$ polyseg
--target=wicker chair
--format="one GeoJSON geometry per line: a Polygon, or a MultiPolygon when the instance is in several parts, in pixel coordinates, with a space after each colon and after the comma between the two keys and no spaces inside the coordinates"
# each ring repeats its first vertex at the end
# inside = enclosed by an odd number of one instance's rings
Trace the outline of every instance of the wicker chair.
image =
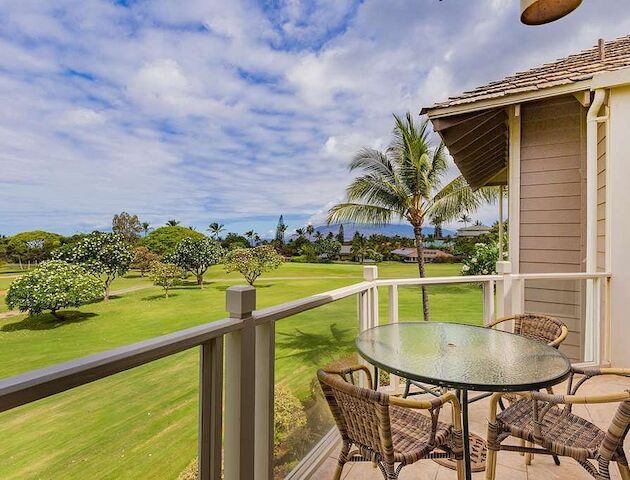
{"type": "Polygon", "coordinates": [[[513,333],[544,342],[556,348],[565,340],[568,334],[568,329],[564,323],[554,317],[541,314],[525,313],[501,318],[490,324],[487,328],[495,328],[496,326],[508,321],[514,321],[514,328],[513,333]]]}
{"type": "Polygon", "coordinates": [[[630,369],[597,368],[589,369],[573,368],[568,384],[567,395],[532,392],[522,394],[522,398],[497,415],[497,404],[502,394],[493,395],[491,403],[487,438],[488,450],[486,473],[486,480],[495,480],[496,459],[499,450],[503,450],[572,457],[590,474],[597,480],[610,480],[609,466],[610,462],[616,462],[623,480],[630,480],[630,471],[627,458],[623,449],[623,444],[630,427],[630,390],[618,393],[602,395],[577,395],[577,390],[589,379],[598,375],[619,375],[630,377],[630,369]],[[572,413],[572,404],[598,404],[600,403],[619,403],[617,410],[607,431],[572,413]],[[510,436],[520,438],[540,448],[501,444],[510,436]]]}
{"type": "Polygon", "coordinates": [[[454,395],[450,393],[425,401],[402,399],[373,390],[371,374],[365,366],[355,366],[341,371],[319,370],[317,375],[323,391],[341,435],[343,444],[334,478],[340,480],[344,464],[353,461],[364,461],[376,463],[386,480],[397,479],[400,471],[403,467],[425,458],[454,458],[457,462],[458,479],[463,480],[463,452],[459,403],[454,395]],[[446,403],[452,403],[454,426],[437,421],[440,409],[446,403]],[[354,374],[360,371],[366,375],[369,389],[354,385],[354,374]],[[429,415],[423,415],[417,410],[427,410],[429,415]]]}

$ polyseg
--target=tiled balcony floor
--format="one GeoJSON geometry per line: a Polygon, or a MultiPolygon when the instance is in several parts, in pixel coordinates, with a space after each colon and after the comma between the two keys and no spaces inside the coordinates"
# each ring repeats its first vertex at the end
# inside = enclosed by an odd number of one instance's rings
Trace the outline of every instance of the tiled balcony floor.
{"type": "MultiPolygon", "coordinates": [[[[571,458],[561,458],[561,465],[556,467],[551,456],[541,455],[535,456],[530,466],[525,465],[524,457],[517,453],[503,451],[498,453],[497,479],[516,480],[579,480],[593,479],[571,458]]],[[[443,480],[456,479],[456,472],[440,466],[430,460],[424,460],[403,468],[399,478],[403,480],[443,480]]],[[[602,404],[600,405],[574,405],[574,411],[606,431],[618,404],[602,404]]],[[[630,379],[619,377],[601,377],[589,380],[578,392],[587,394],[619,392],[630,389],[630,379]]],[[[345,465],[342,480],[379,480],[383,478],[379,470],[368,463],[350,463],[345,465]]],[[[470,405],[470,425],[471,431],[485,438],[489,400],[485,399],[470,405]]],[[[332,479],[336,466],[338,449],[335,449],[312,478],[320,480],[332,479]]],[[[621,479],[615,464],[610,466],[612,479],[621,479]]],[[[483,480],[485,474],[482,472],[473,474],[473,480],[483,480]]],[[[630,438],[625,438],[625,451],[630,456],[630,438]]],[[[566,387],[564,384],[554,388],[557,393],[564,392],[566,387]]]]}

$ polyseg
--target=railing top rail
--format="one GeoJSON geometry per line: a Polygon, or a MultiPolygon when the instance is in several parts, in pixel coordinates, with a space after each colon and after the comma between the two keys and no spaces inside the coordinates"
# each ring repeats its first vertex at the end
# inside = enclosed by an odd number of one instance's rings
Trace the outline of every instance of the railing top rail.
{"type": "Polygon", "coordinates": [[[595,272],[593,273],[579,272],[573,273],[529,273],[525,274],[521,273],[516,274],[512,274],[512,278],[523,280],[543,280],[547,279],[552,280],[556,279],[561,280],[584,280],[602,278],[609,278],[613,275],[608,272],[595,272]]]}
{"type": "Polygon", "coordinates": [[[478,276],[459,276],[437,277],[413,278],[393,278],[389,279],[385,278],[378,279],[374,283],[379,286],[404,285],[429,285],[446,284],[469,283],[474,283],[494,281],[499,281],[505,278],[501,275],[480,275],[478,276]]]}
{"type": "Polygon", "coordinates": [[[0,380],[0,412],[74,388],[159,359],[200,345],[210,340],[240,328],[242,320],[229,318],[216,321],[92,355],[43,368],[0,380]]]}
{"type": "Polygon", "coordinates": [[[314,295],[294,301],[289,302],[263,309],[257,310],[253,313],[254,320],[259,324],[274,321],[298,314],[336,301],[366,291],[374,285],[370,282],[361,282],[352,285],[314,295]]]}

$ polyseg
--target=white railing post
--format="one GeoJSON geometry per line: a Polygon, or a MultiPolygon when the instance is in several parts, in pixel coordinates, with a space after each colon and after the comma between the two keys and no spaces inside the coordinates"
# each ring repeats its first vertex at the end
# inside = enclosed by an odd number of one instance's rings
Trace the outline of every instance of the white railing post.
{"type": "MultiPolygon", "coordinates": [[[[497,317],[501,318],[512,314],[512,299],[511,292],[512,288],[511,265],[510,261],[498,261],[496,265],[497,273],[502,276],[501,280],[497,282],[497,317]]],[[[497,327],[503,328],[504,323],[497,327]]]]}
{"type": "Polygon", "coordinates": [[[199,429],[198,448],[199,480],[220,480],[222,476],[222,435],[223,383],[223,337],[219,336],[200,346],[200,374],[199,397],[199,429]]]}
{"type": "Polygon", "coordinates": [[[226,479],[246,479],[250,480],[254,479],[255,425],[255,387],[256,331],[252,314],[256,305],[256,290],[250,286],[233,286],[226,290],[226,309],[232,318],[241,319],[242,328],[225,336],[225,392],[224,473],[226,479]]]}
{"type": "Polygon", "coordinates": [[[274,425],[274,381],[275,359],[275,322],[270,321],[256,327],[256,373],[255,386],[256,390],[255,397],[255,480],[271,480],[273,476],[273,447],[274,425]]]}
{"type": "MultiPolygon", "coordinates": [[[[379,310],[378,287],[374,286],[368,290],[369,314],[369,328],[379,325],[379,310]]],[[[373,282],[378,279],[378,267],[374,266],[365,266],[363,272],[364,280],[368,282],[373,282]]]]}
{"type": "Polygon", "coordinates": [[[492,279],[483,283],[483,317],[484,325],[486,326],[492,323],[495,319],[495,296],[494,298],[495,283],[492,279]]]}
{"type": "MultiPolygon", "coordinates": [[[[388,323],[394,324],[399,322],[398,289],[397,285],[393,284],[388,287],[388,323]]],[[[391,390],[394,394],[398,392],[400,384],[400,380],[398,376],[394,375],[390,375],[391,390]]]]}

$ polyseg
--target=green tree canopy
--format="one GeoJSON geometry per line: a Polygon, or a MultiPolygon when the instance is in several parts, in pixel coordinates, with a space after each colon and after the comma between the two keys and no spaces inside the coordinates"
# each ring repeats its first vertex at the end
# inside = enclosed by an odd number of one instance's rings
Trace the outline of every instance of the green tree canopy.
{"type": "Polygon", "coordinates": [[[58,260],[52,260],[43,263],[35,269],[25,274],[12,282],[8,290],[5,300],[10,308],[22,311],[28,311],[32,314],[38,314],[48,310],[56,317],[59,310],[70,306],[78,306],[98,298],[102,293],[102,286],[100,281],[86,271],[83,267],[58,260]]]}
{"type": "Polygon", "coordinates": [[[282,256],[270,245],[263,245],[251,248],[241,248],[230,251],[225,258],[225,268],[227,272],[237,271],[241,273],[249,284],[253,285],[257,278],[265,272],[278,268],[282,263],[282,256]]]}
{"type": "Polygon", "coordinates": [[[327,262],[338,259],[342,244],[333,238],[326,238],[320,240],[315,243],[315,250],[320,260],[327,262]]]}
{"type": "Polygon", "coordinates": [[[141,272],[141,276],[150,271],[152,264],[157,261],[160,261],[161,257],[159,255],[152,252],[146,247],[142,246],[139,246],[133,249],[133,260],[130,268],[135,268],[141,272]]]}
{"type": "Polygon", "coordinates": [[[62,243],[63,237],[58,234],[39,230],[33,231],[22,232],[8,238],[6,245],[6,255],[10,261],[17,262],[39,262],[50,258],[52,251],[59,247],[62,243]]]}
{"type": "Polygon", "coordinates": [[[133,255],[128,244],[121,235],[111,233],[93,232],[75,245],[69,250],[60,250],[56,256],[60,259],[65,260],[70,263],[79,264],[97,278],[102,279],[104,287],[104,299],[109,300],[110,286],[114,279],[125,274],[129,269],[133,259],[133,255]]]}
{"type": "Polygon", "coordinates": [[[139,245],[146,247],[154,253],[163,256],[173,252],[179,242],[186,238],[192,238],[201,239],[207,237],[201,233],[182,226],[166,226],[155,229],[149,233],[139,241],[139,245]]]}
{"type": "Polygon", "coordinates": [[[210,266],[214,265],[220,262],[225,254],[224,250],[218,242],[208,238],[185,238],[177,244],[174,251],[165,257],[168,262],[176,265],[183,269],[188,271],[195,275],[197,283],[200,287],[203,287],[203,276],[210,266]]]}

